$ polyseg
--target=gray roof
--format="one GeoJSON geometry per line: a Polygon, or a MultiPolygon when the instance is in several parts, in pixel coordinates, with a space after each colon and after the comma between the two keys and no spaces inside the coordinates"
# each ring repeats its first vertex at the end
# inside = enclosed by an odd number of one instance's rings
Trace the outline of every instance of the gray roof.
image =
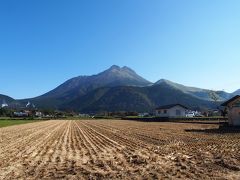
{"type": "Polygon", "coordinates": [[[233,101],[234,101],[239,98],[240,98],[240,96],[238,95],[235,96],[222,104],[221,106],[226,106],[233,101]]]}
{"type": "Polygon", "coordinates": [[[185,106],[180,104],[170,104],[168,105],[160,106],[157,108],[155,109],[169,109],[176,106],[180,106],[186,109],[189,109],[185,106]]]}

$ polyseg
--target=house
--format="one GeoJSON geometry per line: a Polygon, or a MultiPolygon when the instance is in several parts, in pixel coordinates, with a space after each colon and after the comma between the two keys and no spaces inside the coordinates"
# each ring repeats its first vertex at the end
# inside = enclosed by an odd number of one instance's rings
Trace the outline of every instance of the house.
{"type": "Polygon", "coordinates": [[[188,108],[180,104],[173,104],[169,105],[161,106],[157,108],[156,109],[156,116],[161,117],[184,117],[186,116],[186,112],[188,109],[188,108]]]}
{"type": "Polygon", "coordinates": [[[26,112],[14,112],[14,116],[17,117],[28,117],[30,115],[26,112]]]}
{"type": "Polygon", "coordinates": [[[232,126],[240,126],[240,96],[238,95],[236,96],[235,96],[222,104],[222,106],[225,106],[227,110],[228,116],[228,124],[232,126]]]}
{"type": "Polygon", "coordinates": [[[42,117],[43,115],[43,113],[39,111],[36,111],[35,114],[36,117],[42,117]]]}

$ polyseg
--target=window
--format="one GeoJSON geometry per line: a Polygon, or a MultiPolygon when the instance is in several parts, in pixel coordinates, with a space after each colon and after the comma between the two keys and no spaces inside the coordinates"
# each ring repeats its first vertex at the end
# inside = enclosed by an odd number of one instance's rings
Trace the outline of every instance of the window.
{"type": "Polygon", "coordinates": [[[164,114],[167,114],[167,110],[164,110],[164,114]]]}

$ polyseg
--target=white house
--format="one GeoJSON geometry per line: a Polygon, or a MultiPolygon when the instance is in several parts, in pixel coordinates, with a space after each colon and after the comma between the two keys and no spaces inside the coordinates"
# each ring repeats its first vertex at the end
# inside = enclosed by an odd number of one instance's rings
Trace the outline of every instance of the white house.
{"type": "Polygon", "coordinates": [[[157,108],[156,109],[156,116],[161,117],[184,117],[186,116],[186,112],[188,109],[188,108],[180,104],[173,104],[169,105],[161,106],[157,108]]]}
{"type": "Polygon", "coordinates": [[[227,109],[228,115],[228,121],[229,125],[234,126],[240,126],[240,96],[238,95],[234,97],[222,104],[223,107],[224,105],[227,109]]]}
{"type": "Polygon", "coordinates": [[[26,112],[14,112],[14,116],[17,117],[28,117],[30,115],[26,112]]]}
{"type": "Polygon", "coordinates": [[[43,115],[43,113],[39,111],[37,111],[36,113],[35,111],[35,116],[38,117],[42,117],[43,115]]]}

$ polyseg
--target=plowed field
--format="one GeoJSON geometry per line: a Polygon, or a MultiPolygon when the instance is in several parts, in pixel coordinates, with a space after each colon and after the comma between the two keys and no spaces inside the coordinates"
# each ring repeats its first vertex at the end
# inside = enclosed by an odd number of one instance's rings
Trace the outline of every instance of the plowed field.
{"type": "Polygon", "coordinates": [[[161,179],[166,178],[179,179],[240,179],[240,133],[236,132],[222,133],[215,131],[216,125],[191,124],[169,123],[149,123],[129,121],[90,120],[78,121],[72,121],[54,120],[9,127],[0,129],[0,179],[145,179],[161,179]]]}

